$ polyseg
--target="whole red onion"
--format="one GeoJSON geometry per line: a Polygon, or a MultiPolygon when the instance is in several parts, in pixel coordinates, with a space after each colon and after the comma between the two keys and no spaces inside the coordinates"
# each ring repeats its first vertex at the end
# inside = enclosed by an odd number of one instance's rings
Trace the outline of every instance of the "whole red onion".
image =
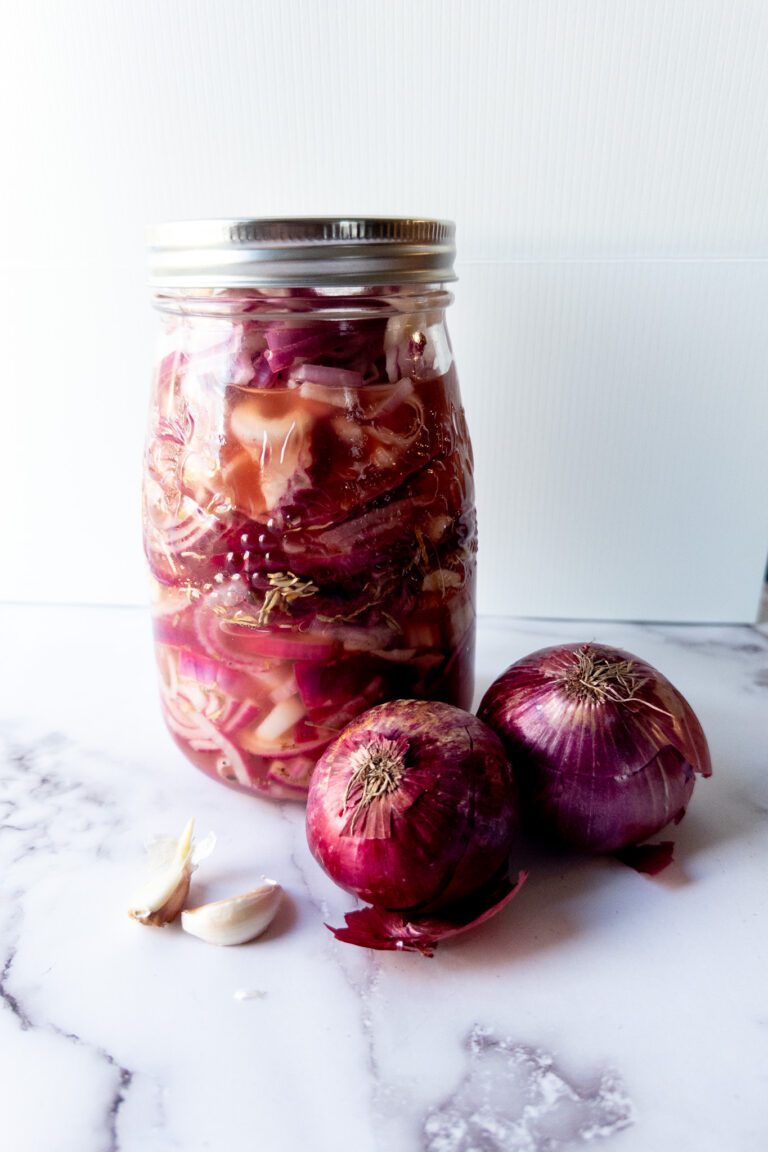
{"type": "MultiPolygon", "coordinates": [[[[640,843],[670,822],[682,819],[692,793],[696,773],[711,776],[710,756],[702,727],[687,701],[661,673],[630,653],[607,645],[573,644],[541,649],[514,663],[490,686],[477,714],[500,735],[512,760],[520,791],[523,818],[562,845],[593,852],[614,852],[640,843]]],[[[647,857],[632,862],[648,871],[657,871],[662,858],[647,857]]]]}
{"type": "Polygon", "coordinates": [[[321,756],[312,778],[307,805],[307,833],[310,849],[327,873],[342,887],[376,907],[347,915],[347,928],[334,930],[339,938],[376,948],[415,948],[428,954],[439,940],[489,916],[516,892],[509,878],[509,860],[518,827],[515,782],[500,740],[476,717],[448,704],[402,699],[375,707],[356,718],[321,756]]]}

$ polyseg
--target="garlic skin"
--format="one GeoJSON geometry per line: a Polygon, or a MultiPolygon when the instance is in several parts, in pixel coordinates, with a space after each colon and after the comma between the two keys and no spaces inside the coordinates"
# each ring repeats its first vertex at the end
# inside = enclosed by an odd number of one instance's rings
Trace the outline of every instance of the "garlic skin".
{"type": "Polygon", "coordinates": [[[273,920],[282,899],[283,890],[276,881],[264,877],[260,886],[247,893],[203,905],[193,909],[184,910],[181,915],[181,925],[184,931],[208,943],[223,946],[237,945],[249,942],[263,933],[273,920]]]}
{"type": "Polygon", "coordinates": [[[193,817],[188,822],[178,840],[163,838],[155,842],[150,849],[152,872],[149,878],[133,899],[128,911],[130,917],[145,925],[162,926],[176,919],[184,906],[188,893],[192,874],[200,862],[212,852],[215,845],[215,836],[211,832],[199,845],[195,844],[193,836],[195,822],[193,817]]]}

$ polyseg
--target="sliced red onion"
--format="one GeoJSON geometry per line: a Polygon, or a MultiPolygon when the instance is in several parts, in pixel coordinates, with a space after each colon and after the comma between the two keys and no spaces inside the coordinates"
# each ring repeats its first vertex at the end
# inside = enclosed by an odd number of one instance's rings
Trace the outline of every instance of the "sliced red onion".
{"type": "Polygon", "coordinates": [[[454,663],[467,683],[454,694],[446,672],[457,630],[449,618],[464,544],[472,484],[454,370],[434,378],[432,318],[424,314],[400,334],[401,371],[388,381],[384,335],[391,327],[376,305],[369,319],[320,319],[301,310],[313,307],[314,291],[293,290],[286,299],[295,315],[276,322],[264,299],[247,292],[214,293],[217,316],[203,324],[171,318],[178,346],[160,363],[146,463],[146,539],[151,565],[168,598],[155,622],[161,675],[172,664],[179,691],[166,709],[174,736],[199,767],[253,790],[282,795],[304,793],[316,756],[354,715],[383,699],[414,695],[464,701],[471,674],[464,647],[454,663]],[[428,618],[436,642],[428,650],[406,640],[403,629],[415,613],[428,618]],[[303,599],[274,600],[274,576],[291,575],[313,590],[303,599]],[[188,703],[203,719],[193,723],[180,704],[188,686],[188,703]],[[435,593],[420,592],[425,577],[435,593]]]}
{"type": "Polygon", "coordinates": [[[150,477],[145,481],[145,498],[146,522],[152,546],[158,550],[170,553],[177,553],[192,547],[218,525],[215,517],[201,509],[191,497],[168,491],[150,477]]]}
{"type": "Polygon", "coordinates": [[[390,380],[394,380],[401,376],[408,376],[414,379],[421,380],[449,371],[452,361],[452,354],[446,331],[437,312],[422,313],[391,317],[387,325],[384,342],[387,372],[390,380]]]}
{"type": "Polygon", "coordinates": [[[166,649],[165,679],[161,687],[167,707],[177,718],[177,723],[193,729],[200,715],[215,723],[222,732],[233,733],[250,725],[261,716],[262,711],[252,700],[239,698],[229,694],[221,681],[227,679],[224,668],[213,672],[214,679],[209,679],[210,669],[203,669],[199,662],[195,660],[195,669],[205,672],[203,677],[190,673],[189,654],[181,652],[176,654],[166,649]]]}
{"type": "Polygon", "coordinates": [[[305,715],[305,708],[297,694],[276,704],[260,722],[254,733],[255,740],[268,746],[278,741],[294,728],[295,724],[305,715]]]}
{"type": "Polygon", "coordinates": [[[297,539],[285,538],[284,545],[289,558],[294,554],[309,561],[321,571],[326,569],[344,578],[364,573],[378,565],[390,563],[401,557],[400,572],[418,548],[412,526],[418,519],[418,507],[413,499],[409,497],[385,506],[366,509],[360,514],[297,539]]]}
{"type": "Polygon", "coordinates": [[[301,385],[301,394],[307,398],[315,398],[332,403],[340,403],[346,407],[355,401],[354,393],[344,395],[344,390],[357,389],[362,385],[362,375],[358,372],[333,366],[303,364],[290,373],[291,379],[301,385]],[[330,399],[324,389],[342,390],[341,401],[330,399]],[[311,386],[317,386],[316,390],[311,386]]]}
{"type": "MultiPolygon", "coordinates": [[[[456,931],[490,910],[482,895],[501,874],[505,876],[518,827],[514,783],[501,743],[475,716],[446,704],[401,699],[375,707],[353,721],[320,758],[312,778],[307,805],[307,831],[309,846],[318,861],[338,884],[378,908],[394,912],[410,924],[432,920],[438,912],[456,931]]],[[[434,941],[436,926],[428,923],[424,933],[434,941]]]]}
{"type": "Polygon", "coordinates": [[[365,407],[365,417],[368,422],[380,419],[395,410],[400,404],[413,395],[414,391],[413,383],[408,377],[404,377],[389,387],[378,390],[384,393],[384,398],[374,407],[365,407]]]}
{"type": "Polygon", "coordinates": [[[265,339],[270,350],[281,349],[304,341],[315,340],[319,337],[317,328],[312,326],[301,328],[297,326],[273,324],[266,330],[265,339]]]}
{"type": "Polygon", "coordinates": [[[167,353],[158,363],[155,373],[155,390],[158,408],[158,412],[162,414],[173,407],[177,387],[183,376],[187,362],[187,356],[175,345],[171,352],[167,353]]]}
{"type": "Polygon", "coordinates": [[[290,630],[271,630],[243,624],[225,619],[220,622],[219,627],[224,634],[237,639],[239,650],[250,656],[261,656],[296,661],[323,662],[332,659],[337,646],[333,639],[319,634],[303,633],[290,630]]]}
{"type": "Polygon", "coordinates": [[[613,853],[651,837],[672,820],[680,821],[690,800],[696,773],[709,777],[711,765],[706,739],[693,710],[676,688],[656,669],[628,652],[605,645],[573,644],[539,650],[516,662],[495,681],[482,700],[478,715],[500,735],[511,758],[521,792],[524,816],[544,835],[568,847],[593,852],[613,853]]]}
{"type": "Polygon", "coordinates": [[[207,691],[190,682],[180,681],[169,686],[160,683],[165,718],[171,731],[194,750],[202,752],[218,752],[217,767],[219,774],[246,787],[251,783],[251,777],[241,751],[230,737],[239,728],[250,722],[259,714],[254,706],[227,699],[221,692],[207,691]]]}
{"type": "Polygon", "coordinates": [[[186,329],[187,355],[187,370],[189,377],[208,378],[213,387],[231,384],[243,387],[252,384],[254,377],[253,361],[265,348],[265,341],[257,325],[251,322],[244,324],[227,324],[211,330],[205,329],[197,332],[193,325],[186,329]]]}
{"type": "Polygon", "coordinates": [[[297,664],[295,670],[296,680],[301,697],[308,709],[319,709],[331,707],[341,711],[354,694],[359,694],[364,701],[367,695],[366,685],[370,686],[379,679],[376,662],[371,660],[367,655],[351,655],[333,663],[321,662],[297,664]]]}
{"type": "Polygon", "coordinates": [[[152,588],[151,607],[153,619],[168,618],[181,615],[189,611],[191,604],[190,592],[188,589],[172,588],[159,584],[152,588]]]}
{"type": "Polygon", "coordinates": [[[279,348],[268,348],[264,355],[273,373],[279,372],[291,367],[298,359],[309,359],[322,354],[327,345],[327,335],[322,334],[312,334],[298,339],[279,348]]]}
{"type": "Polygon", "coordinates": [[[347,694],[351,686],[358,683],[359,671],[356,665],[352,664],[350,670],[352,677],[343,676],[345,669],[343,663],[340,677],[338,668],[334,664],[304,663],[296,666],[296,680],[303,702],[308,709],[322,708],[334,703],[347,694]]]}
{"type": "Polygon", "coordinates": [[[338,703],[315,708],[312,712],[313,722],[327,735],[325,745],[342,731],[353,718],[392,694],[382,691],[382,681],[376,677],[367,687],[364,694],[344,698],[338,703]]]}
{"type": "Polygon", "coordinates": [[[247,672],[235,669],[220,661],[187,648],[181,648],[178,653],[178,671],[180,676],[205,686],[218,687],[236,700],[247,700],[260,692],[262,676],[258,664],[254,663],[247,672]]]}
{"type": "Polygon", "coordinates": [[[264,353],[260,353],[253,361],[253,376],[250,382],[250,388],[257,388],[274,387],[276,381],[279,381],[280,376],[273,373],[264,353]]]}
{"type": "Polygon", "coordinates": [[[291,756],[273,759],[269,765],[267,776],[267,782],[276,795],[281,795],[286,798],[303,800],[306,796],[307,790],[315,765],[315,756],[297,752],[291,756]]]}
{"type": "Polygon", "coordinates": [[[267,692],[270,699],[276,704],[296,694],[298,688],[294,669],[289,662],[270,662],[270,669],[268,673],[260,674],[259,679],[260,683],[267,692]]]}
{"type": "MultiPolygon", "coordinates": [[[[194,636],[194,609],[187,599],[187,607],[175,611],[167,610],[166,606],[158,610],[153,606],[153,631],[156,642],[161,645],[167,645],[178,648],[189,643],[194,636]]],[[[178,590],[170,585],[169,592],[174,593],[178,590]]]]}
{"type": "Polygon", "coordinates": [[[300,632],[292,628],[272,628],[259,625],[259,612],[244,581],[234,579],[229,583],[220,585],[207,595],[201,598],[196,607],[196,623],[199,642],[207,654],[225,662],[230,668],[246,672],[259,670],[265,660],[325,662],[333,659],[338,647],[337,639],[332,635],[321,632],[300,632]]]}
{"type": "Polygon", "coordinates": [[[395,463],[400,453],[405,451],[419,439],[423,431],[425,422],[425,415],[423,403],[416,394],[403,401],[402,406],[410,409],[412,416],[410,424],[405,429],[394,429],[381,425],[376,424],[373,419],[367,420],[365,427],[366,435],[380,444],[394,447],[398,450],[390,462],[395,463]]]}
{"type": "Polygon", "coordinates": [[[195,619],[197,638],[204,652],[222,662],[232,669],[247,673],[253,671],[255,655],[243,650],[237,638],[230,635],[221,628],[222,619],[239,611],[249,611],[252,607],[247,586],[241,581],[233,581],[217,588],[206,596],[201,597],[196,606],[195,619]]]}
{"type": "Polygon", "coordinates": [[[308,757],[312,755],[313,761],[327,745],[332,734],[324,730],[307,741],[298,741],[290,738],[282,744],[259,740],[254,733],[245,731],[240,733],[239,740],[245,750],[253,755],[272,760],[279,760],[292,759],[298,756],[308,757]]]}
{"type": "Polygon", "coordinates": [[[252,777],[245,759],[239,747],[220,732],[218,738],[218,746],[219,754],[215,762],[217,774],[227,781],[236,783],[243,787],[250,788],[253,782],[252,777]]]}

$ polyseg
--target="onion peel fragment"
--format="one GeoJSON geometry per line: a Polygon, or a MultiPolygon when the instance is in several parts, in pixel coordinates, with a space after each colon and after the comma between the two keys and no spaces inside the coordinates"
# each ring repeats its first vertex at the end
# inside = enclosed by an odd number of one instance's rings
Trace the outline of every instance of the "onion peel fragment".
{"type": "Polygon", "coordinates": [[[630,845],[617,851],[612,855],[620,862],[640,873],[655,877],[673,862],[674,841],[666,840],[653,844],[630,845]]]}
{"type": "Polygon", "coordinates": [[[527,879],[528,873],[520,870],[516,883],[506,873],[453,911],[453,915],[411,919],[398,912],[372,906],[345,914],[346,927],[336,928],[326,924],[337,940],[377,950],[405,951],[418,952],[427,957],[432,957],[439,944],[444,940],[475,928],[495,915],[511,901],[527,879]]]}

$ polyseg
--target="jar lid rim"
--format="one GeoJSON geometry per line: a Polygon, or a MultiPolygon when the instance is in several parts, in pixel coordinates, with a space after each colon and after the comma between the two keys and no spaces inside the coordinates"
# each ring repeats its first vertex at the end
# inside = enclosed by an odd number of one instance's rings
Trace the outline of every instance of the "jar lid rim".
{"type": "Polygon", "coordinates": [[[455,224],[447,220],[412,217],[333,217],[318,216],[215,219],[165,222],[147,229],[151,283],[157,287],[284,286],[318,286],[448,282],[454,280],[455,224]]]}

